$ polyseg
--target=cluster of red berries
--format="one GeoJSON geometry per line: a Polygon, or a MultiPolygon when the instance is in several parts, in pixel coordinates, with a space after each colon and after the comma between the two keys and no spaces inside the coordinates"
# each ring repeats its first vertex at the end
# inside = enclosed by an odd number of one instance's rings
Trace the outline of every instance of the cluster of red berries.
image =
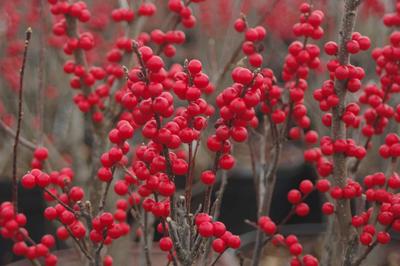
{"type": "Polygon", "coordinates": [[[176,49],[174,45],[180,45],[184,43],[186,39],[185,33],[183,31],[177,30],[173,30],[165,32],[164,32],[159,29],[155,29],[157,30],[153,30],[150,34],[151,41],[156,44],[162,47],[163,54],[168,57],[172,57],[176,54],[176,49]]]}
{"type": "Polygon", "coordinates": [[[362,195],[363,190],[360,184],[354,180],[348,179],[346,184],[343,188],[336,186],[331,188],[330,190],[330,194],[332,198],[336,200],[343,199],[352,199],[358,197],[362,195]]]}
{"type": "Polygon", "coordinates": [[[305,161],[312,163],[312,162],[316,163],[316,165],[317,171],[320,176],[325,177],[329,176],[332,172],[333,170],[333,166],[332,161],[325,157],[322,153],[321,148],[317,147],[313,147],[315,148],[311,148],[304,151],[304,157],[305,161]]]}
{"type": "MultiPolygon", "coordinates": [[[[64,18],[58,20],[53,26],[53,33],[58,36],[67,38],[64,42],[64,52],[68,55],[74,55],[76,59],[80,57],[79,62],[69,61],[64,64],[64,72],[75,75],[70,81],[71,89],[82,90],[82,93],[78,93],[74,98],[74,102],[82,112],[87,112],[92,111],[92,120],[98,123],[103,121],[103,114],[97,109],[104,109],[102,98],[108,97],[110,89],[106,86],[99,86],[93,93],[90,88],[98,81],[103,80],[110,71],[117,76],[122,77],[123,73],[121,68],[119,72],[109,68],[107,72],[102,67],[91,67],[88,69],[82,64],[85,64],[79,52],[90,51],[95,47],[95,36],[90,32],[77,33],[67,21],[78,19],[82,22],[87,22],[90,18],[90,14],[87,10],[86,4],[82,1],[71,4],[65,1],[50,1],[52,14],[55,16],[64,14],[64,18]]],[[[116,60],[111,56],[106,57],[112,62],[116,60]]]]}
{"type": "Polygon", "coordinates": [[[212,151],[222,154],[219,159],[218,166],[223,169],[228,170],[234,166],[235,162],[234,158],[230,154],[232,146],[230,138],[237,142],[242,142],[246,141],[248,134],[246,127],[250,126],[255,127],[259,124],[256,116],[254,107],[259,104],[261,99],[260,94],[260,89],[263,83],[262,74],[252,73],[248,68],[238,67],[232,71],[232,78],[235,83],[232,86],[225,89],[217,96],[216,103],[220,110],[221,119],[216,122],[216,132],[207,139],[207,147],[212,151]]]}
{"type": "Polygon", "coordinates": [[[380,207],[379,213],[376,218],[378,223],[382,226],[374,226],[371,219],[373,209],[371,208],[366,211],[352,217],[352,225],[357,228],[362,228],[362,232],[359,237],[361,244],[370,246],[375,238],[378,244],[386,244],[390,242],[391,238],[388,230],[391,229],[399,233],[400,229],[400,202],[398,196],[383,189],[368,189],[366,192],[367,200],[371,202],[378,202],[380,207]]]}
{"type": "Polygon", "coordinates": [[[395,26],[399,26],[400,24],[400,2],[397,0],[396,3],[396,12],[390,13],[386,13],[383,18],[383,23],[388,27],[395,26]]]}
{"type": "Polygon", "coordinates": [[[123,206],[116,206],[119,207],[114,214],[108,212],[104,212],[92,220],[92,225],[93,229],[90,231],[89,236],[90,240],[94,243],[103,243],[106,245],[111,245],[112,241],[127,235],[130,231],[130,226],[126,222],[126,215],[127,207],[123,206]]]}
{"type": "Polygon", "coordinates": [[[112,19],[116,22],[126,21],[127,23],[132,22],[134,19],[135,15],[134,11],[128,8],[117,8],[119,9],[114,9],[111,14],[112,19]]]}
{"type": "Polygon", "coordinates": [[[300,18],[300,22],[295,24],[293,27],[293,33],[298,37],[302,36],[311,38],[315,40],[319,40],[323,36],[324,32],[321,26],[320,26],[324,18],[324,13],[320,10],[316,10],[312,11],[311,5],[307,3],[302,3],[299,8],[299,9],[302,14],[300,18]]]}
{"type": "Polygon", "coordinates": [[[400,155],[400,140],[399,136],[395,133],[389,133],[385,138],[385,143],[380,146],[379,151],[380,156],[381,156],[386,159],[386,158],[393,157],[399,157],[400,155]]]}
{"type": "MultiPolygon", "coordinates": [[[[296,41],[291,43],[288,49],[289,53],[285,59],[284,67],[282,77],[285,81],[289,81],[294,77],[301,79],[307,79],[309,73],[309,69],[317,69],[320,65],[320,60],[319,58],[320,54],[320,50],[318,46],[314,44],[308,44],[305,46],[300,41],[296,41]]],[[[296,97],[298,93],[291,93],[291,98],[295,103],[304,98],[302,97],[296,97]]]]}
{"type": "Polygon", "coordinates": [[[33,158],[31,162],[31,168],[34,169],[42,169],[44,161],[48,158],[48,150],[44,147],[38,147],[34,150],[33,157],[33,158]]]}
{"type": "MultiPolygon", "coordinates": [[[[180,21],[185,28],[190,28],[194,27],[196,23],[196,19],[193,15],[192,9],[185,3],[185,4],[180,0],[169,0],[168,2],[168,6],[169,10],[179,15],[179,17],[180,21]]],[[[199,3],[205,1],[203,0],[194,0],[190,1],[194,3],[199,3]]]]}
{"type": "Polygon", "coordinates": [[[320,143],[321,151],[323,155],[328,156],[332,155],[336,153],[342,153],[346,155],[348,157],[355,157],[358,159],[363,159],[366,155],[366,151],[364,147],[356,145],[355,141],[352,139],[348,139],[344,140],[340,139],[333,141],[329,136],[325,136],[321,138],[320,143]]]}
{"type": "MultiPolygon", "coordinates": [[[[48,174],[38,169],[34,169],[26,174],[21,178],[21,183],[24,188],[28,189],[32,189],[37,186],[41,188],[46,188],[51,185],[51,186],[55,186],[48,189],[55,192],[57,196],[57,191],[55,190],[58,186],[61,189],[67,188],[70,185],[74,175],[73,171],[69,168],[63,168],[60,172],[54,171],[48,174]]],[[[63,198],[68,195],[64,193],[59,197],[63,198]]],[[[44,193],[45,199],[53,200],[55,199],[50,199],[45,195],[48,193],[44,193]]]]}
{"type": "Polygon", "coordinates": [[[277,231],[277,227],[275,223],[267,216],[260,216],[258,220],[258,224],[257,224],[264,233],[271,236],[275,234],[277,231]]]}
{"type": "Polygon", "coordinates": [[[370,138],[375,134],[381,134],[386,126],[388,125],[390,119],[394,117],[398,121],[400,120],[399,113],[400,109],[393,110],[395,109],[387,104],[392,94],[398,93],[400,90],[399,82],[397,78],[398,68],[397,64],[400,58],[394,51],[400,46],[400,33],[396,31],[390,35],[390,44],[382,48],[377,48],[373,50],[372,55],[373,58],[376,62],[376,73],[382,78],[380,79],[381,87],[379,87],[373,84],[366,86],[366,87],[363,93],[359,98],[360,103],[365,104],[370,106],[364,111],[365,124],[362,129],[363,136],[370,138]]]}
{"type": "Polygon", "coordinates": [[[261,111],[265,114],[271,114],[272,121],[276,124],[280,124],[284,122],[286,118],[286,112],[280,108],[279,104],[282,100],[282,94],[283,90],[276,84],[276,79],[272,70],[266,68],[261,71],[263,78],[263,85],[260,89],[261,93],[260,97],[261,107],[261,111]]]}
{"type": "MultiPolygon", "coordinates": [[[[111,16],[114,21],[117,22],[125,21],[129,23],[133,21],[135,17],[135,15],[134,11],[128,8],[116,8],[118,9],[114,9],[111,13],[111,16]]],[[[147,16],[149,17],[154,15],[157,10],[156,6],[152,3],[147,2],[143,2],[139,7],[136,13],[140,16],[147,16]]]]}
{"type": "Polygon", "coordinates": [[[76,2],[71,4],[69,2],[65,1],[52,0],[48,0],[49,4],[51,5],[50,12],[54,15],[68,15],[77,19],[82,22],[86,22],[90,20],[91,16],[91,12],[87,9],[87,5],[85,2],[81,1],[76,2]]]}
{"type": "Polygon", "coordinates": [[[263,26],[258,26],[254,28],[249,28],[245,19],[244,18],[240,18],[235,21],[234,27],[237,32],[245,32],[245,40],[242,45],[242,52],[247,56],[249,64],[254,67],[260,67],[263,62],[263,57],[260,53],[262,46],[257,44],[261,42],[265,39],[267,32],[263,26]]]}
{"type": "MultiPolygon", "coordinates": [[[[278,109],[272,116],[272,121],[276,123],[276,115],[279,114],[281,118],[279,122],[285,121],[282,114],[285,112],[285,119],[288,114],[292,120],[293,119],[297,127],[292,127],[289,131],[289,136],[292,140],[301,138],[302,129],[307,129],[311,126],[311,121],[307,114],[307,108],[304,104],[304,97],[305,93],[308,88],[307,80],[310,69],[317,69],[320,65],[320,50],[316,44],[307,43],[310,36],[313,39],[318,39],[322,37],[323,33],[320,26],[323,20],[324,16],[323,12],[319,10],[313,10],[309,4],[303,3],[299,8],[301,13],[300,22],[293,26],[293,31],[296,36],[305,36],[304,42],[296,41],[292,42],[288,48],[288,54],[285,58],[282,74],[282,79],[286,82],[285,86],[289,91],[289,105],[283,110],[278,109]]],[[[307,139],[310,140],[314,137],[309,132],[307,139]]]]}
{"type": "Polygon", "coordinates": [[[227,248],[237,249],[240,247],[241,243],[239,236],[235,235],[228,231],[227,231],[225,226],[222,222],[216,221],[212,221],[212,218],[206,213],[198,213],[195,218],[195,222],[198,234],[204,238],[208,238],[215,237],[212,243],[212,248],[215,252],[219,253],[223,253],[227,248]]]}
{"type": "Polygon", "coordinates": [[[283,235],[279,234],[275,234],[272,239],[272,243],[276,246],[283,246],[287,248],[293,257],[290,262],[290,266],[302,266],[300,265],[309,266],[318,266],[319,264],[318,259],[313,256],[309,254],[305,254],[301,259],[301,255],[303,252],[303,247],[299,242],[298,238],[294,235],[289,235],[285,237],[283,235]]]}
{"type": "Polygon", "coordinates": [[[113,176],[112,169],[115,165],[120,164],[125,165],[127,162],[127,158],[125,155],[129,152],[130,148],[129,144],[126,140],[130,139],[134,133],[134,129],[128,121],[124,120],[120,120],[117,124],[116,127],[109,132],[109,139],[111,143],[114,143],[114,146],[110,148],[108,152],[103,153],[100,158],[101,163],[103,167],[99,169],[97,175],[99,179],[104,182],[111,182],[113,176]]]}
{"type": "Polygon", "coordinates": [[[296,214],[297,215],[301,217],[307,216],[309,214],[310,210],[310,209],[307,203],[303,202],[304,199],[314,190],[314,186],[312,182],[311,181],[306,179],[301,182],[299,186],[299,189],[293,189],[288,192],[287,197],[288,201],[292,204],[294,205],[294,210],[296,214]]]}
{"type": "Polygon", "coordinates": [[[379,187],[381,188],[386,185],[391,189],[395,190],[399,188],[400,184],[400,179],[397,173],[394,174],[387,179],[384,173],[380,172],[375,173],[370,175],[367,175],[364,179],[364,184],[367,189],[375,187],[379,187]]]}
{"type": "Polygon", "coordinates": [[[12,249],[13,253],[18,256],[22,256],[30,260],[33,260],[39,258],[44,258],[44,266],[55,266],[58,260],[56,256],[49,251],[55,246],[55,238],[51,235],[44,235],[41,239],[40,243],[36,243],[30,238],[29,233],[24,227],[26,224],[27,220],[25,215],[21,213],[17,213],[12,203],[8,202],[3,202],[0,206],[0,233],[3,238],[13,240],[14,242],[12,249]]]}

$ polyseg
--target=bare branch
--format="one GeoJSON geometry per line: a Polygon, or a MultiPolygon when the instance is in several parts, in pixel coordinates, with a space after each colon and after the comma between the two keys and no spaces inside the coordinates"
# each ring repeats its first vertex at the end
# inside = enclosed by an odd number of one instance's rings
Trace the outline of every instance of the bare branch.
{"type": "Polygon", "coordinates": [[[14,205],[15,210],[18,211],[18,192],[17,169],[17,164],[18,146],[20,139],[19,137],[20,135],[22,118],[23,114],[22,106],[23,100],[23,83],[27,56],[28,48],[32,33],[32,29],[29,27],[26,32],[25,43],[23,58],[22,65],[20,70],[20,74],[18,104],[18,113],[17,126],[14,143],[13,148],[13,155],[12,174],[13,178],[12,180],[13,186],[12,197],[12,201],[14,205]]]}

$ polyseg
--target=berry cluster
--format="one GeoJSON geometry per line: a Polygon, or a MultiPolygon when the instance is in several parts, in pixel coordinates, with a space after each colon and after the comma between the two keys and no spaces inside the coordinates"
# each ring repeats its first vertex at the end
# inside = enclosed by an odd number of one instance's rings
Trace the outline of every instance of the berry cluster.
{"type": "Polygon", "coordinates": [[[195,218],[195,222],[197,230],[200,236],[207,238],[216,237],[212,242],[212,249],[217,253],[223,253],[227,248],[238,249],[241,243],[239,236],[235,235],[228,231],[226,229],[225,225],[221,222],[216,221],[212,221],[212,218],[208,214],[204,213],[198,213],[195,218]]]}
{"type": "Polygon", "coordinates": [[[24,228],[27,222],[26,216],[21,213],[17,213],[12,203],[5,201],[0,206],[0,233],[3,238],[13,240],[14,242],[12,249],[13,253],[18,256],[22,256],[30,260],[34,260],[40,258],[44,258],[44,265],[49,266],[56,266],[58,260],[56,256],[52,254],[50,250],[55,246],[55,238],[51,235],[44,235],[41,239],[40,243],[35,243],[30,237],[28,231],[24,228]]]}
{"type": "Polygon", "coordinates": [[[287,248],[292,256],[293,256],[290,262],[290,266],[298,266],[302,265],[307,266],[315,266],[319,265],[318,259],[309,254],[305,254],[301,259],[301,255],[303,252],[303,247],[299,242],[298,238],[294,235],[289,235],[285,237],[283,235],[279,234],[275,234],[272,239],[272,241],[273,245],[278,246],[282,246],[287,248]]]}
{"type": "MultiPolygon", "coordinates": [[[[390,161],[387,172],[371,172],[360,181],[357,170],[360,164],[371,150],[372,138],[389,130],[390,122],[400,122],[400,105],[391,106],[391,98],[400,91],[399,62],[400,32],[391,32],[388,45],[372,50],[379,84],[361,85],[366,75],[363,68],[350,63],[350,56],[369,50],[371,43],[369,38],[349,29],[341,31],[339,43],[329,41],[324,46],[325,53],[330,56],[326,71],[321,66],[320,46],[310,42],[322,39],[325,13],[308,3],[301,3],[299,20],[292,28],[292,35],[303,38],[289,43],[279,77],[265,65],[264,48],[267,31],[261,24],[250,26],[245,15],[252,2],[244,0],[241,17],[232,25],[244,38],[219,76],[208,76],[205,62],[198,59],[170,61],[187,41],[186,33],[177,27],[192,28],[197,24],[194,11],[202,13],[200,23],[211,32],[212,23],[204,21],[217,7],[219,19],[228,17],[230,1],[221,1],[214,7],[203,0],[170,0],[165,2],[165,10],[148,1],[143,1],[134,8],[130,3],[119,5],[88,5],[83,1],[49,0],[53,35],[48,43],[72,58],[63,65],[64,72],[71,75],[70,86],[76,93],[72,99],[81,112],[88,114],[94,124],[87,126],[90,147],[100,158],[90,157],[90,166],[95,174],[93,187],[99,188],[100,200],[93,196],[86,197],[83,187],[73,185],[74,173],[70,167],[51,172],[45,161],[52,158],[52,148],[34,147],[31,169],[19,180],[24,189],[40,188],[48,205],[43,214],[46,219],[57,224],[56,237],[60,240],[73,240],[86,259],[94,265],[113,265],[113,258],[103,253],[102,248],[127,235],[137,226],[136,237],[147,238],[151,231],[147,222],[154,220],[160,235],[159,246],[171,262],[187,265],[196,264],[203,250],[212,249],[220,257],[228,248],[239,249],[241,242],[239,236],[233,234],[217,219],[221,197],[212,202],[212,190],[217,184],[220,170],[231,170],[235,165],[234,144],[248,141],[251,129],[255,135],[262,131],[267,142],[271,141],[271,159],[267,163],[253,159],[254,167],[259,162],[262,169],[257,185],[259,196],[259,209],[261,213],[254,224],[258,237],[265,233],[274,245],[286,247],[292,256],[291,265],[318,266],[318,259],[306,253],[295,235],[280,235],[280,227],[294,215],[305,217],[311,212],[305,199],[314,191],[327,194],[328,200],[322,206],[322,212],[342,225],[337,230],[349,229],[349,238],[356,239],[370,251],[378,244],[387,244],[391,239],[390,230],[400,231],[400,199],[396,192],[400,187],[400,178],[396,171],[400,148],[400,137],[394,133],[387,134],[379,149],[381,159],[390,161]],[[319,177],[314,183],[305,178],[298,187],[287,192],[287,199],[292,207],[286,218],[278,225],[264,212],[273,193],[282,146],[288,140],[305,141],[304,160],[315,164],[319,177]],[[331,135],[313,129],[306,98],[311,70],[328,74],[329,78],[312,93],[318,103],[322,123],[331,135]],[[203,206],[194,214],[191,204],[193,184],[198,178],[205,189],[203,206]],[[203,141],[214,157],[214,165],[196,169],[196,157],[203,141]],[[136,17],[146,20],[152,17],[156,22],[160,14],[169,16],[170,20],[160,19],[165,26],[154,27],[148,22],[143,29],[136,17]],[[354,212],[349,201],[364,197],[370,209],[354,212]],[[109,188],[113,190],[118,198],[111,212],[106,203],[109,188]],[[179,195],[176,179],[185,179],[184,196],[179,195]],[[218,91],[215,108],[205,95],[218,91]],[[228,87],[220,88],[229,72],[233,81],[228,87]],[[357,132],[366,142],[361,144],[353,138],[357,132]],[[110,24],[115,32],[101,34],[110,24]],[[208,127],[211,120],[215,130],[209,135],[208,127]],[[237,59],[240,50],[248,60],[237,59]],[[259,110],[264,119],[260,121],[256,114],[259,110]],[[192,4],[203,4],[192,10],[192,4]]],[[[17,202],[0,204],[0,234],[14,241],[13,252],[34,262],[43,260],[46,265],[57,265],[57,258],[50,251],[55,245],[55,236],[45,235],[37,245],[25,229],[26,217],[18,211],[17,202]]],[[[23,51],[23,43],[9,43],[6,63],[14,63],[13,58],[23,51]]],[[[396,3],[396,13],[384,15],[384,23],[388,26],[399,26],[400,3],[396,3]]],[[[7,8],[10,19],[7,36],[16,35],[17,15],[7,8]]],[[[17,77],[2,69],[2,74],[14,90],[18,91],[17,77]]],[[[256,243],[253,261],[257,263],[257,250],[262,248],[262,243],[256,243]]],[[[13,117],[8,117],[6,125],[12,125],[13,117]]],[[[343,20],[355,17],[355,10],[343,20]]],[[[363,260],[368,254],[361,253],[357,257],[363,260]]],[[[350,249],[363,251],[355,246],[350,249]]]]}
{"type": "Polygon", "coordinates": [[[48,158],[48,152],[47,148],[43,147],[37,147],[34,152],[33,155],[34,157],[31,162],[31,168],[34,169],[42,169],[44,161],[48,158]]]}
{"type": "Polygon", "coordinates": [[[248,58],[249,64],[254,67],[260,67],[263,62],[263,56],[260,54],[262,46],[258,44],[264,40],[266,36],[267,32],[263,26],[257,26],[254,28],[249,28],[245,19],[244,18],[240,18],[236,20],[234,25],[236,32],[245,32],[245,40],[242,45],[242,51],[248,58]]]}

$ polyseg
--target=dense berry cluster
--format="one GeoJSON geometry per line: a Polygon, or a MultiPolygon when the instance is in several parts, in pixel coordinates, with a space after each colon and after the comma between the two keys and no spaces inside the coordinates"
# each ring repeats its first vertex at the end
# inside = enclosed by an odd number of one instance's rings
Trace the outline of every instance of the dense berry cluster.
{"type": "MultiPolygon", "coordinates": [[[[50,266],[57,264],[58,259],[52,252],[56,239],[63,241],[72,240],[91,265],[113,265],[113,258],[101,249],[136,230],[136,235],[145,245],[143,250],[148,261],[150,227],[154,226],[160,238],[158,245],[167,259],[175,264],[192,265],[201,259],[206,261],[214,251],[217,261],[228,248],[236,250],[242,245],[239,236],[232,234],[218,218],[224,187],[223,183],[214,198],[212,193],[224,171],[236,167],[234,144],[247,142],[252,136],[262,134],[271,149],[270,157],[266,156],[267,146],[259,147],[261,158],[252,158],[257,191],[258,222],[247,222],[257,229],[252,265],[257,264],[263,245],[269,241],[288,250],[291,256],[290,265],[318,266],[318,259],[305,251],[295,235],[282,236],[281,226],[295,216],[306,217],[311,210],[305,199],[313,192],[325,193],[327,201],[322,204],[322,213],[338,221],[335,233],[350,238],[342,242],[361,252],[354,264],[362,261],[377,244],[387,244],[391,239],[390,230],[400,231],[400,178],[396,169],[400,152],[400,137],[395,133],[388,133],[391,123],[400,122],[400,105],[391,101],[399,91],[400,31],[391,32],[388,44],[371,52],[379,82],[362,85],[367,75],[362,67],[351,64],[350,57],[369,50],[372,45],[368,37],[352,30],[356,5],[347,4],[344,20],[338,43],[329,40],[322,48],[330,58],[324,66],[318,41],[324,36],[325,15],[312,4],[303,2],[299,6],[290,37],[300,38],[289,42],[279,76],[266,66],[265,50],[267,31],[261,22],[252,27],[245,15],[252,1],[243,1],[243,13],[232,25],[236,32],[242,34],[242,42],[218,78],[211,72],[203,59],[176,60],[177,50],[193,37],[185,31],[197,25],[195,14],[199,9],[201,26],[212,32],[208,19],[214,7],[221,10],[220,17],[229,20],[230,1],[219,1],[217,8],[202,0],[165,0],[165,11],[148,0],[133,4],[120,0],[119,6],[108,4],[91,6],[82,1],[48,0],[49,11],[52,15],[52,35],[47,42],[68,57],[63,66],[63,71],[70,76],[70,86],[75,92],[73,101],[80,111],[88,115],[90,124],[85,128],[91,152],[90,165],[94,174],[88,196],[84,188],[74,184],[75,174],[72,168],[52,167],[46,160],[52,159],[52,148],[34,144],[31,168],[19,179],[23,189],[40,189],[47,204],[42,216],[57,225],[55,236],[45,234],[38,243],[31,239],[25,227],[27,219],[18,209],[17,200],[0,204],[0,232],[2,237],[13,240],[13,254],[50,266]],[[315,165],[318,176],[315,181],[305,179],[285,193],[291,208],[286,217],[279,223],[268,217],[283,143],[291,140],[304,142],[304,160],[315,165]],[[390,164],[386,172],[373,171],[362,177],[358,176],[359,166],[366,157],[374,152],[371,148],[374,136],[384,134],[384,143],[380,144],[378,154],[390,164]],[[313,106],[307,102],[311,71],[325,73],[327,79],[311,92],[321,113],[314,115],[307,110],[313,106]],[[203,203],[198,210],[191,206],[193,185],[197,179],[205,192],[203,203]],[[213,159],[213,164],[197,169],[196,163],[203,141],[205,150],[213,159]],[[116,204],[107,204],[109,188],[115,192],[116,204]],[[224,74],[231,74],[229,86],[222,87],[224,74]],[[356,209],[350,203],[355,200],[368,203],[356,209]],[[315,117],[322,122],[323,128],[317,132],[315,117]],[[185,180],[182,195],[176,180],[185,180]],[[156,27],[146,21],[150,19],[163,23],[156,27]],[[116,32],[101,34],[108,27],[112,27],[116,32]],[[216,91],[215,106],[209,95],[216,91]],[[358,244],[368,247],[364,254],[358,244]],[[246,60],[237,59],[241,51],[246,60]],[[264,233],[268,238],[262,243],[264,233]]],[[[1,63],[14,63],[13,58],[23,51],[23,44],[15,42],[7,45],[8,55],[1,63]]],[[[387,27],[400,25],[400,5],[398,0],[395,13],[386,14],[382,20],[387,27]]],[[[12,8],[8,8],[7,36],[16,35],[18,19],[12,8]]],[[[15,74],[2,69],[1,74],[14,91],[18,91],[18,82],[15,74]]],[[[7,130],[12,133],[13,116],[4,116],[2,120],[7,130]]],[[[0,104],[1,116],[5,112],[0,104]]]]}

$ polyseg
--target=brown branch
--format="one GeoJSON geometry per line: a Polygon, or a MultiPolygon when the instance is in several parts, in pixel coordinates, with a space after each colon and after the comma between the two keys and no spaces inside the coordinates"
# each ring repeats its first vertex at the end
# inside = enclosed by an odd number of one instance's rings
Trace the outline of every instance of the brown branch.
{"type": "Polygon", "coordinates": [[[190,142],[189,147],[189,154],[190,158],[188,179],[186,184],[185,193],[187,209],[188,213],[190,213],[191,209],[192,190],[194,175],[193,177],[196,161],[196,159],[198,152],[200,141],[200,139],[196,141],[196,145],[194,151],[193,156],[191,156],[192,150],[192,145],[190,142]]]}
{"type": "Polygon", "coordinates": [[[13,185],[12,196],[12,200],[15,209],[18,213],[18,192],[17,169],[17,165],[18,145],[20,140],[19,136],[20,136],[22,117],[23,115],[22,105],[23,101],[23,83],[26,63],[28,48],[32,33],[32,29],[29,27],[26,31],[25,44],[22,65],[20,71],[19,89],[18,94],[19,92],[18,99],[18,113],[17,126],[14,143],[13,148],[13,153],[12,174],[13,178],[12,181],[13,185]]]}
{"type": "Polygon", "coordinates": [[[149,230],[148,221],[148,212],[145,211],[144,214],[144,229],[143,227],[144,233],[144,237],[143,235],[144,243],[144,247],[143,247],[145,255],[146,264],[147,266],[151,266],[152,265],[150,256],[148,238],[148,228],[149,230]]]}
{"type": "Polygon", "coordinates": [[[217,193],[217,197],[213,204],[212,211],[212,213],[211,211],[214,220],[218,220],[219,215],[222,202],[222,200],[226,187],[228,183],[228,175],[226,171],[223,171],[221,180],[221,184],[219,189],[217,193]]]}
{"type": "Polygon", "coordinates": [[[71,212],[75,214],[76,214],[76,212],[73,208],[66,204],[62,201],[55,195],[49,190],[48,189],[44,187],[43,189],[49,196],[55,200],[66,209],[71,212]]]}
{"type": "Polygon", "coordinates": [[[112,180],[108,182],[107,183],[105,189],[103,191],[100,201],[99,208],[99,212],[103,211],[105,206],[106,200],[108,193],[109,190],[111,185],[112,180]]]}
{"type": "Polygon", "coordinates": [[[64,226],[68,232],[71,237],[77,245],[80,250],[90,262],[93,262],[94,260],[92,256],[90,254],[83,246],[81,242],[74,236],[72,231],[71,230],[67,225],[64,225],[64,226]]]}
{"type": "MultiPolygon", "coordinates": [[[[349,200],[338,200],[336,203],[336,210],[335,215],[337,221],[332,232],[328,232],[328,234],[339,234],[339,241],[334,242],[334,256],[337,264],[342,266],[342,263],[346,263],[346,259],[343,258],[349,246],[349,242],[354,234],[354,230],[349,225],[351,222],[351,208],[349,200]]],[[[355,23],[356,15],[356,10],[360,1],[352,0],[346,0],[344,13],[339,31],[339,50],[337,58],[340,64],[344,66],[348,65],[350,62],[350,55],[347,50],[346,45],[351,38],[355,23]]],[[[347,80],[338,80],[336,79],[334,84],[335,92],[339,99],[339,104],[332,109],[332,125],[331,129],[332,139],[334,142],[338,140],[346,139],[347,135],[346,128],[343,121],[341,120],[346,104],[346,92],[347,80]]],[[[335,185],[342,188],[346,185],[347,171],[345,154],[341,153],[335,153],[333,156],[333,180],[335,185]]]]}
{"type": "MultiPolygon", "coordinates": [[[[276,125],[272,121],[271,115],[268,115],[271,131],[271,135],[274,142],[273,147],[274,151],[272,161],[267,171],[266,165],[262,165],[262,170],[260,173],[259,184],[258,185],[259,191],[257,191],[259,200],[258,206],[257,217],[259,217],[262,215],[269,215],[270,207],[272,200],[273,193],[276,181],[276,173],[278,166],[280,156],[281,148],[281,142],[282,138],[279,137],[279,132],[276,125]]],[[[260,261],[263,245],[262,246],[263,233],[259,227],[257,230],[254,251],[252,259],[252,266],[258,266],[260,261]]],[[[266,151],[262,150],[260,151],[263,153],[266,151]]]]}
{"type": "Polygon", "coordinates": [[[221,258],[223,254],[226,250],[222,252],[218,254],[218,255],[215,259],[211,264],[210,266],[215,266],[220,258],[221,258]]]}
{"type": "MultiPolygon", "coordinates": [[[[41,31],[39,35],[40,46],[39,57],[39,71],[38,75],[39,79],[38,86],[38,100],[37,104],[38,110],[39,126],[37,132],[37,138],[39,145],[43,146],[44,138],[44,101],[45,69],[45,65],[44,67],[45,59],[46,49],[44,33],[45,31],[45,21],[41,19],[40,27],[41,25],[41,31]]],[[[44,0],[39,0],[39,12],[40,16],[44,17],[44,0]]]]}

